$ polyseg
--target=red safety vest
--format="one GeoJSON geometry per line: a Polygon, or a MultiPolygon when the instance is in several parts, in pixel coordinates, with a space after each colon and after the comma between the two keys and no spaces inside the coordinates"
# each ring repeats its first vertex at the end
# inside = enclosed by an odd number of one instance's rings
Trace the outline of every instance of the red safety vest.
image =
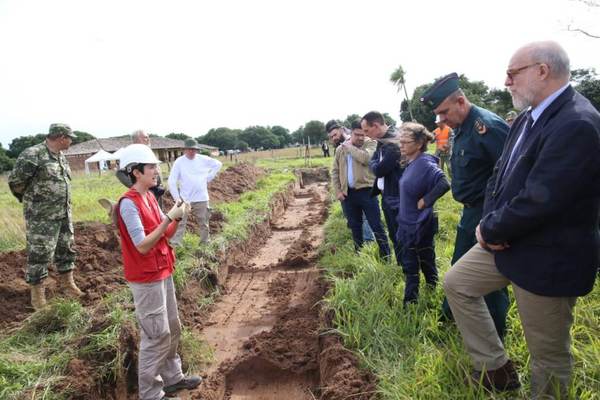
{"type": "MultiPolygon", "coordinates": [[[[165,236],[161,237],[152,249],[145,255],[140,253],[132,242],[126,227],[119,212],[117,210],[118,220],[118,226],[121,238],[121,245],[124,268],[124,274],[127,281],[139,283],[145,283],[159,281],[168,277],[172,274],[174,269],[175,255],[165,236]]],[[[140,218],[146,235],[149,235],[161,222],[161,218],[158,204],[154,195],[149,192],[146,193],[146,197],[149,207],[147,207],[140,194],[136,190],[132,188],[119,199],[119,206],[122,199],[127,198],[133,201],[139,212],[140,218]]]]}

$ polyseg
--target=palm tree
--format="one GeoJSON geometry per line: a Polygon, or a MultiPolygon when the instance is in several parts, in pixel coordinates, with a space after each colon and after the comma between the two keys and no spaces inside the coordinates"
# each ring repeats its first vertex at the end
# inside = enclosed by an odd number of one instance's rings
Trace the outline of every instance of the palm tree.
{"type": "Polygon", "coordinates": [[[406,87],[405,78],[405,73],[401,65],[391,74],[390,79],[391,82],[398,87],[398,93],[402,89],[404,89],[405,97],[407,102],[409,114],[412,121],[415,121],[412,112],[411,106],[406,87]]]}

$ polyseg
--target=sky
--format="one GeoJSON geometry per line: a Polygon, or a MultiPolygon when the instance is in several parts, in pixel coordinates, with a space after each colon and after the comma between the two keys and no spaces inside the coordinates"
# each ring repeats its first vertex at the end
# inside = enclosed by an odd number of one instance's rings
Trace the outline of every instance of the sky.
{"type": "Polygon", "coordinates": [[[566,30],[569,25],[600,35],[600,7],[589,7],[577,0],[429,1],[277,0],[161,1],[143,0],[0,0],[0,141],[6,149],[14,137],[47,132],[50,123],[63,122],[101,138],[120,135],[139,129],[161,135],[179,131],[197,137],[216,127],[243,128],[253,125],[281,125],[293,131],[310,120],[344,119],[348,114],[363,114],[371,110],[387,112],[397,120],[401,96],[388,78],[400,64],[405,70],[409,95],[415,87],[451,72],[464,73],[470,80],[482,80],[492,87],[502,87],[509,58],[523,44],[537,40],[555,40],[562,44],[571,58],[572,69],[595,67],[600,73],[600,40],[566,30]]]}

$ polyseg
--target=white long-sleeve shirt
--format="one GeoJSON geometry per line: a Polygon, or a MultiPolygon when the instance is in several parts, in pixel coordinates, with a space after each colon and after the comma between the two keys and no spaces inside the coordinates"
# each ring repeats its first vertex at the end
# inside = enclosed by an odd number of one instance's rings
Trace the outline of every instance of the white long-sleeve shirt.
{"type": "Polygon", "coordinates": [[[168,183],[171,194],[176,201],[180,199],[186,202],[193,202],[208,201],[209,199],[207,184],[215,177],[222,166],[222,162],[207,156],[196,154],[194,158],[190,159],[184,155],[178,158],[174,163],[168,179],[168,183]]]}

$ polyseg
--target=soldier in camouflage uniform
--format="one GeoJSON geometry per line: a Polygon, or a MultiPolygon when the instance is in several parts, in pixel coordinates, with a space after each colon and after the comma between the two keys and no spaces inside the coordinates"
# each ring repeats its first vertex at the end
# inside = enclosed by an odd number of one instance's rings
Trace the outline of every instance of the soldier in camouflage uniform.
{"type": "Polygon", "coordinates": [[[70,189],[71,175],[70,167],[62,151],[68,149],[75,135],[69,126],[64,124],[52,124],[45,142],[25,149],[18,158],[8,181],[11,192],[23,204],[26,229],[27,251],[28,259],[27,263],[26,280],[31,286],[31,296],[32,306],[37,310],[46,304],[45,291],[43,281],[48,275],[48,266],[53,261],[59,273],[58,280],[58,290],[68,297],[78,297],[83,294],[74,283],[73,274],[75,258],[70,189]]]}

